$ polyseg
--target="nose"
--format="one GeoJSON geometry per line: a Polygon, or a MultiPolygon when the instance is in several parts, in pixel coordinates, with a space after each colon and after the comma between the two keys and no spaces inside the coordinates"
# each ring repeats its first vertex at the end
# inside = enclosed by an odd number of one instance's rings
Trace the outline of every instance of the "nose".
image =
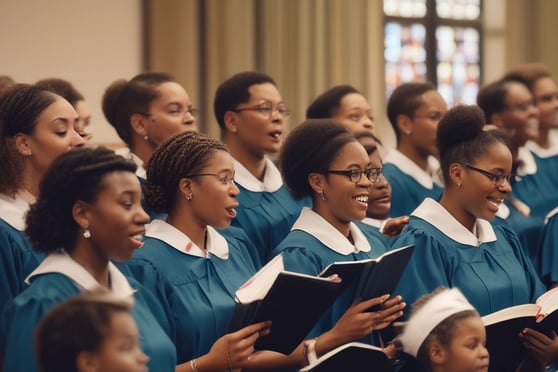
{"type": "Polygon", "coordinates": [[[231,196],[235,197],[239,195],[240,193],[240,191],[236,184],[232,180],[231,185],[230,192],[229,192],[231,196]]]}
{"type": "Polygon", "coordinates": [[[389,184],[387,180],[383,175],[381,172],[374,183],[374,187],[380,189],[389,187],[389,184]]]}
{"type": "Polygon", "coordinates": [[[193,113],[189,111],[185,111],[183,117],[183,122],[186,124],[192,125],[193,124],[196,122],[196,118],[193,113]]]}
{"type": "Polygon", "coordinates": [[[85,139],[74,129],[72,129],[71,134],[71,138],[70,147],[73,148],[80,147],[84,146],[85,142],[85,139]]]}
{"type": "Polygon", "coordinates": [[[509,194],[512,190],[511,181],[509,181],[507,179],[501,184],[496,186],[501,193],[505,194],[509,194]]]}
{"type": "Polygon", "coordinates": [[[136,216],[135,222],[138,224],[144,225],[148,223],[149,223],[150,219],[149,215],[146,212],[143,207],[142,208],[140,204],[138,212],[136,216]]]}
{"type": "Polygon", "coordinates": [[[144,350],[139,349],[139,354],[138,352],[137,360],[138,364],[146,365],[149,360],[149,356],[146,355],[143,351],[144,350]]]}
{"type": "Polygon", "coordinates": [[[374,123],[372,119],[366,116],[363,122],[363,126],[365,129],[372,130],[374,129],[374,123]]]}

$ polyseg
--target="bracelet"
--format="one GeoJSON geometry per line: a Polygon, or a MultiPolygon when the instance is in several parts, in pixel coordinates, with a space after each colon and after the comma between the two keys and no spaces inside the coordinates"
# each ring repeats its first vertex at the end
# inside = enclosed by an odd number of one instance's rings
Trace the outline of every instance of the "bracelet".
{"type": "Polygon", "coordinates": [[[307,365],[309,365],[313,363],[317,360],[317,356],[315,350],[315,346],[317,339],[318,338],[313,338],[315,339],[308,340],[304,342],[303,347],[303,354],[307,365]]]}
{"type": "Polygon", "coordinates": [[[190,367],[192,372],[198,372],[196,364],[196,359],[192,359],[191,361],[190,359],[190,367]]]}

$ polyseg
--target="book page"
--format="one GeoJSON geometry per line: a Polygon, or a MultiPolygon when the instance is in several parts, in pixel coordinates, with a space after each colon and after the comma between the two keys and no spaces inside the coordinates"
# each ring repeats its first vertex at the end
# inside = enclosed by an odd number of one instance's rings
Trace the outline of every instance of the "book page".
{"type": "Polygon", "coordinates": [[[273,284],[279,273],[284,270],[283,256],[279,254],[270,261],[240,287],[240,289],[235,292],[235,299],[237,302],[246,304],[254,301],[263,299],[273,284]]]}

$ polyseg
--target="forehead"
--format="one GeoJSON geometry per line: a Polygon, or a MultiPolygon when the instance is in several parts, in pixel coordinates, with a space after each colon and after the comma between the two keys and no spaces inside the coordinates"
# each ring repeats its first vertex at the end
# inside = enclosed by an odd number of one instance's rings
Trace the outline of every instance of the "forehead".
{"type": "Polygon", "coordinates": [[[497,168],[506,170],[511,171],[512,163],[512,156],[510,151],[508,147],[504,144],[500,142],[496,142],[489,146],[486,152],[478,156],[477,157],[474,162],[476,165],[482,163],[484,167],[488,169],[497,168]]]}
{"type": "Polygon", "coordinates": [[[347,143],[340,148],[335,157],[332,161],[330,165],[334,164],[339,167],[348,166],[353,164],[366,166],[370,161],[368,155],[362,144],[355,140],[347,143]]]}
{"type": "Polygon", "coordinates": [[[419,110],[432,109],[436,109],[442,111],[447,111],[447,105],[442,96],[435,90],[431,90],[424,93],[420,96],[420,104],[417,108],[417,112],[419,110]]]}
{"type": "Polygon", "coordinates": [[[104,175],[101,182],[102,187],[99,192],[99,196],[103,195],[119,195],[123,193],[141,193],[141,187],[138,179],[134,172],[126,171],[114,171],[104,175]]]}
{"type": "Polygon", "coordinates": [[[533,92],[535,95],[540,94],[545,94],[550,92],[554,92],[558,91],[558,89],[556,85],[556,82],[550,77],[544,77],[537,80],[536,81],[533,86],[533,92]]]}
{"type": "Polygon", "coordinates": [[[45,121],[49,122],[57,118],[67,119],[72,121],[77,118],[78,114],[68,101],[63,98],[59,96],[56,96],[55,100],[44,110],[40,114],[37,119],[38,122],[45,121]]]}
{"type": "Polygon", "coordinates": [[[349,109],[356,108],[360,108],[365,107],[363,108],[369,109],[370,107],[368,103],[365,98],[361,94],[352,92],[354,93],[349,93],[342,97],[341,102],[341,108],[349,109]]]}
{"type": "Polygon", "coordinates": [[[167,101],[168,100],[189,100],[189,97],[185,89],[179,84],[175,82],[165,82],[161,84],[156,88],[158,95],[157,100],[167,101]]]}
{"type": "Polygon", "coordinates": [[[214,169],[215,171],[228,170],[233,170],[234,166],[232,157],[227,151],[223,150],[215,150],[209,157],[203,169],[214,169]]]}
{"type": "Polygon", "coordinates": [[[531,94],[527,87],[520,83],[514,82],[510,82],[507,86],[505,99],[506,101],[523,100],[527,100],[532,98],[531,94]]]}
{"type": "Polygon", "coordinates": [[[260,84],[255,84],[250,86],[248,90],[250,96],[249,101],[258,101],[265,100],[274,102],[275,101],[282,101],[281,96],[276,86],[270,83],[264,83],[260,84]]]}

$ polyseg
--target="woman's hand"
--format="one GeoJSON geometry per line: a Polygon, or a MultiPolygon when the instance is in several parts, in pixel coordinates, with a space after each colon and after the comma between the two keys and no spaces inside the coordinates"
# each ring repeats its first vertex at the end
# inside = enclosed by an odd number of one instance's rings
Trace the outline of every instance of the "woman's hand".
{"type": "Polygon", "coordinates": [[[393,237],[399,234],[402,230],[409,222],[409,216],[399,216],[401,217],[391,218],[387,219],[381,228],[381,232],[388,237],[393,237]]]}
{"type": "Polygon", "coordinates": [[[549,337],[543,333],[534,330],[530,328],[526,328],[519,335],[523,340],[524,345],[527,349],[529,354],[546,366],[555,362],[558,358],[558,336],[553,330],[551,333],[551,337],[549,337]]]}

